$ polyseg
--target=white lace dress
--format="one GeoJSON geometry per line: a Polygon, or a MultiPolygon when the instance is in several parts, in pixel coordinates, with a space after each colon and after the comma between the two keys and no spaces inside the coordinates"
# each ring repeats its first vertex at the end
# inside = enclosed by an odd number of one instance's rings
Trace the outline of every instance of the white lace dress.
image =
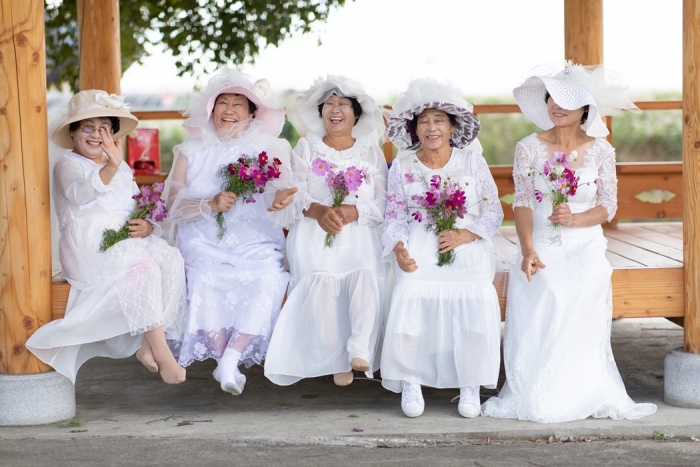
{"type": "Polygon", "coordinates": [[[267,212],[277,189],[291,187],[290,146],[286,141],[251,129],[233,140],[203,145],[196,139],[182,145],[180,157],[186,158],[186,179],[184,185],[173,178],[168,181],[169,200],[178,228],[178,246],[185,260],[188,310],[186,324],[181,342],[172,348],[181,365],[186,366],[197,360],[220,359],[230,339],[241,334],[252,335],[252,341],[242,353],[241,362],[248,366],[262,363],[286,290],[289,276],[283,267],[284,235],[282,227],[276,222],[276,214],[267,212]],[[257,157],[261,151],[266,151],[271,162],[275,157],[281,160],[281,178],[268,180],[264,193],[254,195],[255,203],[246,203],[240,198],[224,216],[227,230],[220,242],[217,237],[216,213],[211,212],[206,203],[220,192],[223,181],[215,175],[220,166],[234,162],[241,156],[257,157]]]}
{"type": "MultiPolygon", "coordinates": [[[[629,419],[639,418],[656,412],[653,404],[635,404],[628,396],[614,361],[610,343],[612,307],[611,267],[605,256],[607,242],[600,225],[578,228],[561,228],[562,246],[550,245],[553,230],[547,218],[552,212],[551,200],[547,197],[540,203],[535,201],[535,190],[550,192],[541,175],[528,175],[533,167],[541,171],[548,156],[547,146],[534,133],[520,141],[516,148],[514,171],[516,198],[513,206],[533,208],[533,240],[537,254],[546,267],[538,270],[530,283],[518,266],[510,271],[504,343],[504,358],[507,380],[498,397],[490,398],[482,407],[483,415],[541,422],[559,422],[584,419],[590,416],[598,418],[629,419]]],[[[601,204],[608,211],[608,222],[615,215],[617,186],[614,148],[601,137],[585,153],[579,156],[577,174],[580,178],[578,192],[568,203],[573,213],[581,213],[601,204]],[[602,183],[599,189],[594,182],[598,177],[602,183]]],[[[515,264],[520,266],[523,258],[520,252],[515,264]]]]}
{"type": "Polygon", "coordinates": [[[500,364],[500,311],[497,293],[493,285],[495,266],[492,237],[500,227],[503,215],[495,184],[480,150],[468,148],[454,149],[448,163],[441,169],[430,169],[420,163],[413,152],[393,162],[388,179],[388,202],[383,239],[383,260],[394,262],[396,278],[382,351],[381,370],[384,388],[400,393],[402,380],[439,388],[454,388],[481,385],[492,388],[496,386],[500,364]],[[434,175],[447,176],[464,186],[469,207],[467,215],[456,223],[456,228],[467,229],[480,235],[482,239],[457,247],[455,262],[449,266],[437,267],[437,236],[425,230],[425,223],[418,223],[411,215],[416,209],[412,205],[411,196],[424,193],[428,188],[420,181],[423,176],[427,181],[434,175]],[[393,249],[398,241],[402,241],[419,268],[411,273],[404,272],[396,264],[393,249]]]}
{"type": "Polygon", "coordinates": [[[179,339],[185,311],[185,282],[183,260],[179,252],[157,236],[161,229],[156,225],[153,234],[141,239],[127,239],[116,244],[104,252],[99,251],[104,229],[119,229],[128,218],[134,205],[132,197],[138,190],[129,167],[123,161],[111,182],[105,186],[98,173],[104,166],[72,152],[59,156],[54,167],[54,201],[61,234],[59,250],[63,277],[72,285],[64,319],[52,321],[38,329],[26,343],[26,347],[40,359],[74,382],[79,368],[86,360],[98,356],[121,358],[134,354],[142,344],[144,332],[163,325],[168,339],[179,339]]]}
{"type": "Polygon", "coordinates": [[[276,384],[288,385],[305,378],[350,371],[350,360],[357,356],[371,363],[371,371],[365,372],[369,378],[379,368],[381,335],[387,301],[387,265],[380,260],[382,249],[379,227],[383,221],[386,204],[387,165],[380,148],[364,139],[358,139],[352,148],[340,151],[328,147],[319,136],[312,134],[300,139],[294,151],[293,162],[296,183],[300,190],[295,197],[296,222],[291,228],[287,240],[287,251],[291,275],[289,293],[273,334],[265,365],[265,375],[276,384]],[[344,204],[356,205],[359,216],[357,221],[344,226],[331,248],[324,247],[325,233],[314,219],[304,217],[302,212],[315,202],[328,206],[332,205],[332,194],[324,178],[311,172],[312,163],[317,157],[337,166],[339,171],[354,166],[370,175],[356,193],[348,196],[344,204]]]}

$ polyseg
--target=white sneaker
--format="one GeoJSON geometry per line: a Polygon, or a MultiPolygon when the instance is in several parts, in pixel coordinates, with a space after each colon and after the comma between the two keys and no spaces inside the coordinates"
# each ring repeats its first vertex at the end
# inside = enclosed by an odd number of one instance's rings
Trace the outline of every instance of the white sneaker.
{"type": "Polygon", "coordinates": [[[425,404],[422,394],[420,384],[405,381],[402,381],[402,393],[401,406],[403,411],[406,416],[412,418],[420,416],[423,413],[425,404]]]}
{"type": "Polygon", "coordinates": [[[458,410],[461,415],[466,418],[477,418],[480,414],[480,397],[479,392],[480,386],[464,387],[460,389],[460,397],[458,405],[458,410]]]}

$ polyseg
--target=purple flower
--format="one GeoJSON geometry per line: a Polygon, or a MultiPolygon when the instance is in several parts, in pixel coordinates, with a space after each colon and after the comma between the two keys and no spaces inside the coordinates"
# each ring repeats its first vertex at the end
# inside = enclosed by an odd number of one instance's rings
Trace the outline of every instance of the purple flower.
{"type": "Polygon", "coordinates": [[[539,190],[535,190],[535,197],[538,202],[542,202],[544,198],[544,197],[543,193],[539,190]]]}
{"type": "Polygon", "coordinates": [[[433,189],[437,190],[440,188],[442,181],[441,182],[441,177],[438,175],[433,175],[431,178],[430,185],[433,189]]]}
{"type": "Polygon", "coordinates": [[[412,174],[408,173],[407,173],[403,175],[409,183],[414,183],[415,181],[415,179],[412,174]]]}
{"type": "Polygon", "coordinates": [[[269,165],[267,169],[267,178],[270,179],[277,179],[280,177],[281,173],[279,168],[275,165],[269,165]]]}
{"type": "Polygon", "coordinates": [[[238,175],[242,180],[247,180],[251,178],[251,172],[249,168],[244,165],[243,165],[239,168],[238,175]]]}
{"type": "Polygon", "coordinates": [[[160,195],[163,191],[164,187],[164,184],[159,182],[154,182],[152,186],[153,193],[156,194],[160,195]]]}
{"type": "Polygon", "coordinates": [[[330,172],[330,167],[327,161],[326,161],[318,157],[312,162],[312,169],[311,167],[312,172],[318,176],[322,177],[326,175],[330,172]]]}
{"type": "Polygon", "coordinates": [[[240,164],[245,164],[245,159],[243,157],[239,157],[237,161],[240,164]]]}
{"type": "Polygon", "coordinates": [[[435,206],[439,199],[440,194],[434,191],[428,191],[425,196],[425,200],[426,206],[431,207],[435,206]]]}
{"type": "Polygon", "coordinates": [[[550,169],[550,165],[549,161],[545,161],[544,165],[543,172],[545,176],[549,175],[550,169]]]}
{"type": "Polygon", "coordinates": [[[251,175],[254,182],[256,186],[260,187],[264,185],[267,181],[267,176],[263,171],[256,167],[252,169],[252,171],[251,175]]]}
{"type": "Polygon", "coordinates": [[[273,160],[274,164],[280,166],[278,165],[282,165],[282,163],[280,159],[275,157],[273,160]]]}
{"type": "Polygon", "coordinates": [[[228,174],[234,175],[236,172],[236,167],[232,164],[228,164],[227,169],[227,171],[230,173],[228,174]]]}
{"type": "Polygon", "coordinates": [[[251,204],[256,202],[257,201],[253,198],[247,198],[245,201],[246,204],[251,204]]]}
{"type": "Polygon", "coordinates": [[[264,167],[267,163],[268,159],[267,153],[264,151],[263,151],[259,154],[258,159],[258,163],[260,167],[264,167]]]}
{"type": "Polygon", "coordinates": [[[418,211],[416,211],[412,213],[412,216],[417,222],[421,223],[423,219],[421,213],[418,211]]]}
{"type": "Polygon", "coordinates": [[[325,177],[327,185],[332,189],[335,189],[340,187],[342,182],[338,180],[343,178],[342,177],[338,177],[335,173],[329,171],[326,175],[325,177]]]}
{"type": "Polygon", "coordinates": [[[357,191],[362,183],[362,176],[360,170],[354,166],[350,166],[343,174],[345,185],[349,191],[357,191]]]}

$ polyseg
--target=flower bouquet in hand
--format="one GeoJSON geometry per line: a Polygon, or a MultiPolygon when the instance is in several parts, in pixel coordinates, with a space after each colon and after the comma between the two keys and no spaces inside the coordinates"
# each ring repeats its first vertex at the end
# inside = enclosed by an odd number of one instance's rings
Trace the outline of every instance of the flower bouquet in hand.
{"type": "MultiPolygon", "coordinates": [[[[271,163],[267,154],[264,150],[256,157],[242,156],[238,158],[237,162],[221,166],[217,172],[217,176],[225,181],[221,186],[222,191],[232,192],[247,203],[254,203],[257,201],[252,197],[256,193],[263,193],[266,183],[271,179],[279,179],[281,174],[279,167],[283,164],[275,157],[271,163]]],[[[216,214],[216,221],[218,228],[217,238],[221,240],[227,231],[223,211],[216,214]]]]}
{"type": "MultiPolygon", "coordinates": [[[[538,202],[542,202],[545,197],[550,197],[552,202],[553,207],[563,203],[567,203],[570,197],[576,194],[579,184],[579,177],[575,174],[575,170],[570,168],[570,163],[575,161],[577,157],[576,151],[572,151],[568,156],[562,152],[554,152],[545,163],[542,171],[532,170],[542,176],[549,188],[549,193],[543,193],[539,190],[535,190],[535,197],[538,202]]],[[[555,223],[551,225],[555,231],[555,235],[549,239],[552,245],[561,245],[560,224],[555,223]]]]}
{"type": "MultiPolygon", "coordinates": [[[[132,197],[135,201],[134,207],[130,215],[129,219],[146,219],[161,223],[167,216],[164,200],[160,197],[165,185],[156,181],[152,186],[144,185],[140,187],[140,192],[132,197]]],[[[103,232],[103,238],[100,247],[100,251],[103,252],[117,243],[121,241],[129,238],[128,222],[127,220],[119,230],[107,229],[103,232]]]]}
{"type": "MultiPolygon", "coordinates": [[[[433,175],[430,180],[428,190],[422,194],[413,195],[410,199],[425,211],[426,230],[431,231],[437,236],[441,231],[454,229],[457,219],[462,219],[467,211],[465,190],[456,182],[452,182],[449,178],[443,181],[439,175],[433,175]]],[[[451,250],[445,253],[438,252],[438,267],[454,264],[455,259],[455,251],[451,250]]],[[[412,213],[412,217],[418,222],[422,222],[424,218],[421,212],[418,210],[412,213]]]]}
{"type": "MultiPolygon", "coordinates": [[[[348,195],[357,191],[364,182],[369,182],[369,176],[365,171],[353,166],[349,167],[345,170],[335,171],[337,167],[320,158],[316,158],[313,162],[312,171],[316,176],[325,177],[326,182],[332,193],[333,200],[332,207],[338,207],[342,205],[348,195]]],[[[336,236],[334,233],[327,233],[324,243],[325,247],[332,247],[336,236]]]]}

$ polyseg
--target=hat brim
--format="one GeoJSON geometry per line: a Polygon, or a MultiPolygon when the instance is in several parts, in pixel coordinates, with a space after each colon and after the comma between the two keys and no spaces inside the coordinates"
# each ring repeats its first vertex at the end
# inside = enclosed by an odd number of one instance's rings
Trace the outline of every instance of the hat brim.
{"type": "Polygon", "coordinates": [[[389,138],[399,149],[408,150],[419,150],[422,145],[413,127],[412,122],[415,116],[428,109],[438,109],[456,117],[456,127],[450,138],[451,144],[458,148],[463,148],[470,144],[478,135],[480,130],[480,123],[477,117],[469,110],[451,103],[443,102],[429,102],[393,115],[387,121],[387,134],[389,138]]]}
{"type": "Polygon", "coordinates": [[[270,133],[277,137],[282,131],[285,119],[285,112],[283,108],[272,108],[264,104],[254,92],[242,86],[232,86],[222,89],[208,99],[206,110],[207,116],[211,116],[217,98],[222,94],[236,94],[244,96],[256,105],[257,109],[253,118],[266,124],[270,133]]]}
{"type": "Polygon", "coordinates": [[[67,149],[74,149],[74,143],[70,133],[70,126],[72,123],[93,118],[100,118],[115,117],[119,119],[120,125],[120,129],[117,133],[113,134],[113,139],[116,140],[126,135],[138,126],[138,119],[127,111],[116,109],[98,108],[80,114],[67,119],[58,126],[54,132],[53,137],[54,143],[60,147],[67,149]]]}

